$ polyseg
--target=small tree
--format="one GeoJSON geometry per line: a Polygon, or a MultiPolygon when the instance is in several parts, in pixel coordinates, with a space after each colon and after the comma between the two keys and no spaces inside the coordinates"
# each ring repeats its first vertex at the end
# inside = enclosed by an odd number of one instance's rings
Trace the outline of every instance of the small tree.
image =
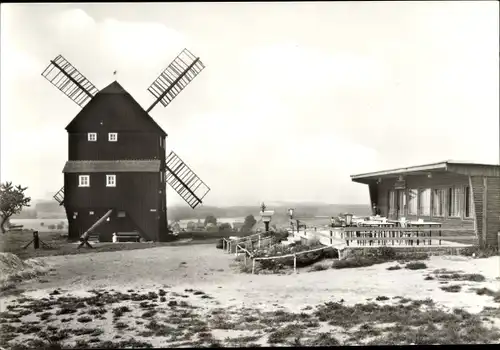
{"type": "Polygon", "coordinates": [[[231,225],[228,223],[223,223],[219,225],[219,230],[222,231],[231,231],[232,229],[231,225]]]}
{"type": "Polygon", "coordinates": [[[257,221],[253,215],[249,215],[245,217],[244,223],[241,229],[243,231],[250,231],[257,221]]]}
{"type": "Polygon", "coordinates": [[[188,230],[194,230],[196,226],[196,223],[194,221],[190,221],[186,224],[188,225],[186,226],[188,230]]]}
{"type": "Polygon", "coordinates": [[[210,224],[217,225],[217,220],[214,215],[210,215],[205,218],[204,225],[206,228],[207,224],[210,224]]]}
{"type": "Polygon", "coordinates": [[[26,196],[24,192],[26,191],[27,187],[24,188],[19,185],[14,187],[11,182],[7,182],[0,185],[0,213],[1,217],[0,228],[3,234],[6,232],[4,225],[11,216],[15,214],[19,214],[24,207],[29,207],[30,205],[31,198],[26,196]]]}

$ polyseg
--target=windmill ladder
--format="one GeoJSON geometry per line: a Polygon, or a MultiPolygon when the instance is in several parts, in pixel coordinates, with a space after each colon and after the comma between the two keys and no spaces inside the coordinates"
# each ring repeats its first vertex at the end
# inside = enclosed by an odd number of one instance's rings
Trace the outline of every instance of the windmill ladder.
{"type": "Polygon", "coordinates": [[[91,232],[100,225],[110,216],[113,211],[113,209],[110,209],[107,213],[94,223],[80,238],[83,241],[87,241],[88,238],[91,232]]]}

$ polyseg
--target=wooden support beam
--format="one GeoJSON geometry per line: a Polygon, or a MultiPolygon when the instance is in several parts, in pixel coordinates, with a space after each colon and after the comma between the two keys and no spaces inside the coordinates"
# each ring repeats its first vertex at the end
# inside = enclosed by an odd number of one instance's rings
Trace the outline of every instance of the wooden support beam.
{"type": "Polygon", "coordinates": [[[113,211],[113,209],[111,209],[98,220],[80,237],[81,243],[77,248],[79,248],[85,245],[91,248],[93,248],[92,247],[88,241],[90,233],[96,228],[100,225],[110,216],[113,211]]]}

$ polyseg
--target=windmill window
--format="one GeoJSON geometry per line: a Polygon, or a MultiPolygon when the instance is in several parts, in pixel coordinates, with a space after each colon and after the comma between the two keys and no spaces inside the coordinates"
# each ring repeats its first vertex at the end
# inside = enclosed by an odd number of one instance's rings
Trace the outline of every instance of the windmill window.
{"type": "Polygon", "coordinates": [[[109,187],[116,187],[116,175],[106,175],[106,186],[109,187]]]}
{"type": "Polygon", "coordinates": [[[126,215],[125,211],[118,211],[117,216],[118,217],[125,217],[126,215]]]}
{"type": "Polygon", "coordinates": [[[97,133],[88,133],[88,141],[94,142],[97,141],[97,133]]]}
{"type": "Polygon", "coordinates": [[[90,187],[90,176],[88,175],[79,175],[79,187],[90,187]]]}
{"type": "Polygon", "coordinates": [[[94,215],[94,211],[89,211],[89,215],[94,215]]]}
{"type": "Polygon", "coordinates": [[[118,138],[118,133],[108,133],[108,141],[111,142],[117,142],[118,138]]]}

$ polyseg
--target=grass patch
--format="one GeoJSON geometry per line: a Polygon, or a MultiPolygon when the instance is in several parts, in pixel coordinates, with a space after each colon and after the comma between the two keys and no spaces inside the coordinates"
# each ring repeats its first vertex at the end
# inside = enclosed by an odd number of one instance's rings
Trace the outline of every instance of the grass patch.
{"type": "Polygon", "coordinates": [[[289,338],[299,338],[302,334],[302,330],[295,325],[293,325],[289,324],[277,330],[276,330],[269,334],[268,338],[268,342],[271,344],[285,343],[289,338]]]}
{"type": "Polygon", "coordinates": [[[306,345],[311,346],[322,346],[326,347],[331,346],[337,346],[341,345],[339,341],[333,336],[329,333],[319,333],[306,345]]]}
{"type": "Polygon", "coordinates": [[[440,287],[440,289],[447,292],[456,293],[461,291],[461,286],[459,285],[452,285],[450,286],[444,286],[440,287]]]}
{"type": "Polygon", "coordinates": [[[324,264],[315,264],[317,265],[313,265],[310,270],[312,272],[319,271],[323,271],[328,269],[329,267],[328,265],[324,264]]]}
{"type": "Polygon", "coordinates": [[[87,323],[92,321],[92,317],[88,316],[82,316],[78,318],[77,317],[77,321],[81,323],[87,323]]]}
{"type": "Polygon", "coordinates": [[[428,266],[424,263],[420,262],[413,262],[406,264],[405,267],[407,269],[413,270],[426,269],[427,267],[428,266]]]}
{"type": "MultiPolygon", "coordinates": [[[[22,231],[8,232],[4,234],[0,234],[0,247],[2,247],[2,252],[16,254],[20,259],[24,259],[47,256],[85,254],[90,252],[86,249],[76,249],[75,244],[68,242],[67,238],[61,236],[61,232],[47,232],[39,231],[39,238],[49,245],[51,249],[42,248],[35,250],[32,246],[25,249],[21,248],[33,239],[33,232],[29,230],[22,231]]],[[[153,248],[157,247],[185,245],[185,243],[172,241],[173,242],[152,242],[144,243],[140,242],[118,243],[107,242],[93,245],[92,253],[99,252],[121,251],[153,248]]],[[[194,241],[188,243],[189,245],[198,244],[205,244],[215,242],[217,237],[196,237],[194,241]]]]}
{"type": "Polygon", "coordinates": [[[479,274],[467,274],[453,273],[451,274],[438,274],[437,277],[442,280],[464,281],[481,282],[485,281],[486,279],[483,275],[479,274]]]}
{"type": "Polygon", "coordinates": [[[481,295],[485,295],[493,297],[493,300],[496,302],[500,303],[500,290],[495,292],[487,288],[481,288],[476,290],[476,294],[481,295]]]}

